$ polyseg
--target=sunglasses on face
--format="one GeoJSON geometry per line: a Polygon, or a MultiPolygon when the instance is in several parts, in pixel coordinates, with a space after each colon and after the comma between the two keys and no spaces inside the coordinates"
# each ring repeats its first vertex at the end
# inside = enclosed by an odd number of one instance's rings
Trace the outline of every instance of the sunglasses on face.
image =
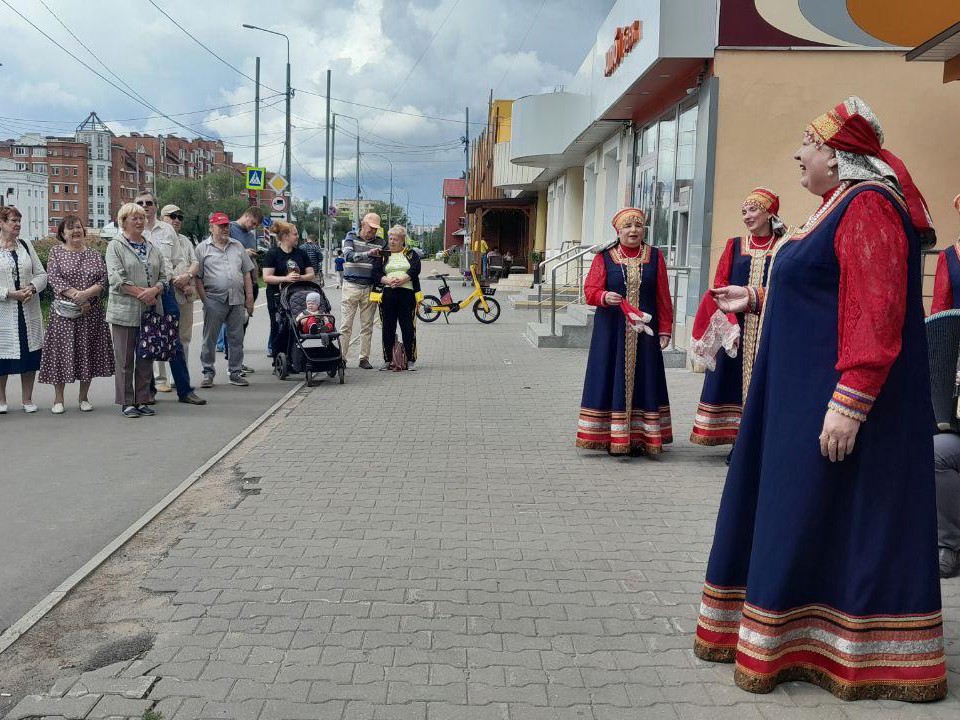
{"type": "Polygon", "coordinates": [[[150,207],[154,206],[154,201],[150,200],[140,200],[135,202],[137,203],[136,204],[141,207],[150,207]]]}
{"type": "Polygon", "coordinates": [[[175,213],[176,214],[171,214],[167,216],[171,218],[171,219],[175,220],[182,221],[184,218],[183,214],[175,213]]]}

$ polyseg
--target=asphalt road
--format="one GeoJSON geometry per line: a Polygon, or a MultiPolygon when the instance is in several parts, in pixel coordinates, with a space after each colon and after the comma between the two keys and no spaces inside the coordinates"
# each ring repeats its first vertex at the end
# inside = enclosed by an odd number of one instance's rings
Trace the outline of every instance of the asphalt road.
{"type": "MultiPolygon", "coordinates": [[[[256,369],[247,388],[229,386],[223,355],[218,355],[216,386],[197,392],[209,402],[203,408],[178,403],[176,393],[159,394],[155,418],[123,419],[113,401],[113,378],[95,379],[89,397],[96,411],[81,414],[77,407],[77,385],[67,386],[65,415],[55,416],[50,411],[53,401],[53,386],[38,384],[34,397],[41,410],[29,416],[21,410],[19,377],[8,378],[8,414],[0,417],[3,451],[0,472],[0,630],[8,627],[86,562],[293,387],[292,381],[280,382],[271,373],[265,348],[269,322],[262,293],[245,341],[245,364],[256,369]]],[[[200,380],[199,352],[202,327],[196,325],[191,346],[190,372],[195,386],[200,380]]]]}

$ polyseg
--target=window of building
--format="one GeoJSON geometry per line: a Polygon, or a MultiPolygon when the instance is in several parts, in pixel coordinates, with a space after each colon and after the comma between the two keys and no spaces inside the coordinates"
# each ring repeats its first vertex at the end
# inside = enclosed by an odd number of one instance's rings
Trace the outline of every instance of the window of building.
{"type": "Polygon", "coordinates": [[[96,193],[97,197],[104,197],[104,187],[102,186],[97,186],[96,191],[96,193]]]}
{"type": "Polygon", "coordinates": [[[88,184],[88,195],[93,195],[93,186],[92,184],[88,184]]]}
{"type": "Polygon", "coordinates": [[[60,202],[58,201],[53,201],[52,204],[52,210],[57,211],[61,210],[60,209],[60,202]]]}
{"type": "Polygon", "coordinates": [[[54,184],[53,186],[52,184],[52,193],[57,194],[59,194],[60,190],[60,186],[58,184],[54,184]]]}
{"type": "Polygon", "coordinates": [[[41,163],[33,163],[33,172],[38,173],[46,173],[46,165],[41,163]]]}
{"type": "Polygon", "coordinates": [[[15,169],[18,171],[24,171],[28,170],[29,165],[26,163],[19,162],[15,164],[15,169]]]}
{"type": "Polygon", "coordinates": [[[32,153],[33,157],[46,157],[46,147],[34,147],[32,153]]]}
{"type": "Polygon", "coordinates": [[[154,160],[152,156],[147,156],[146,159],[146,166],[149,167],[153,167],[154,165],[154,160]]]}
{"type": "Polygon", "coordinates": [[[77,177],[79,173],[78,174],[78,169],[77,167],[73,167],[73,173],[72,173],[74,177],[77,177]]]}
{"type": "Polygon", "coordinates": [[[105,212],[105,203],[101,202],[97,202],[97,214],[102,216],[105,212]]]}
{"type": "Polygon", "coordinates": [[[60,174],[60,167],[58,166],[51,166],[52,175],[57,176],[61,175],[60,174]]]}
{"type": "Polygon", "coordinates": [[[102,229],[105,225],[105,220],[101,218],[97,220],[97,227],[102,229]]]}
{"type": "Polygon", "coordinates": [[[101,180],[104,179],[105,173],[105,169],[103,165],[99,165],[97,168],[97,178],[101,180]]]}
{"type": "Polygon", "coordinates": [[[22,146],[15,146],[15,155],[20,156],[25,156],[29,154],[29,148],[22,146]]]}

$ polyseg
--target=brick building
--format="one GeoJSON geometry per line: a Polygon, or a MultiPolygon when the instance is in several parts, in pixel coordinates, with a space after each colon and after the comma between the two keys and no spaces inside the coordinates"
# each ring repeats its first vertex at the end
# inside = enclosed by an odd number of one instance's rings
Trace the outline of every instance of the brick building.
{"type": "Polygon", "coordinates": [[[442,189],[444,208],[444,233],[443,246],[444,250],[463,244],[463,225],[466,213],[465,201],[466,183],[464,179],[444,179],[442,189]]]}

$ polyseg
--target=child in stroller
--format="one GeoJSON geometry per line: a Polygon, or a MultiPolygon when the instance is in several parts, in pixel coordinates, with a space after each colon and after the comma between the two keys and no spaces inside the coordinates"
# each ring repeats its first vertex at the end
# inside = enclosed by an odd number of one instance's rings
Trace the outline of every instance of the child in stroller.
{"type": "Polygon", "coordinates": [[[344,383],[344,369],[339,342],[340,333],[336,331],[330,304],[318,282],[301,280],[287,284],[281,292],[277,314],[278,331],[275,341],[274,372],[281,379],[285,379],[292,373],[305,373],[307,384],[312,385],[324,372],[331,378],[338,376],[340,383],[344,383]]]}
{"type": "Polygon", "coordinates": [[[322,312],[323,300],[322,296],[316,292],[311,292],[306,295],[305,308],[296,318],[300,333],[306,335],[328,334],[335,331],[335,320],[332,314],[322,312]]]}

